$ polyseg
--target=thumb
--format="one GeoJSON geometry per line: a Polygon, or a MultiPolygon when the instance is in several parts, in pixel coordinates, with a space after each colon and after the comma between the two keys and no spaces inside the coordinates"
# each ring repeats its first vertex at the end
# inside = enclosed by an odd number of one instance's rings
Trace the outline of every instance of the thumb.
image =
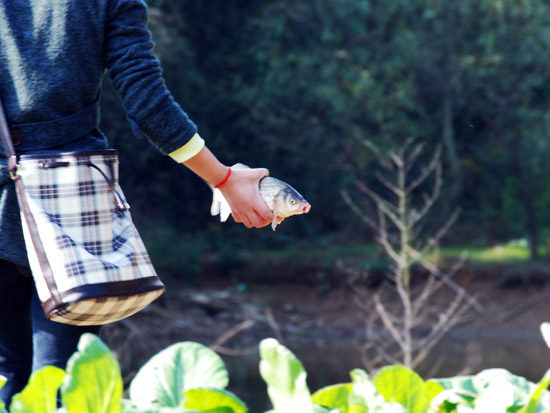
{"type": "Polygon", "coordinates": [[[269,176],[269,170],[265,168],[255,168],[256,176],[259,179],[261,179],[267,176],[269,176]]]}

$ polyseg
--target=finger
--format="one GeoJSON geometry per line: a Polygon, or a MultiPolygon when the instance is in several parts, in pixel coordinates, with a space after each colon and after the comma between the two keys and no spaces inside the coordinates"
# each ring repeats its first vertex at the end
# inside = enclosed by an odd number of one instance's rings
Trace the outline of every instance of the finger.
{"type": "Polygon", "coordinates": [[[243,221],[243,222],[247,228],[251,228],[254,227],[259,228],[261,225],[262,220],[257,214],[253,213],[244,220],[243,221]]]}
{"type": "Polygon", "coordinates": [[[258,216],[259,220],[257,224],[256,225],[257,228],[261,228],[266,226],[270,224],[271,224],[272,220],[270,219],[267,220],[263,218],[260,216],[258,216]]]}
{"type": "Polygon", "coordinates": [[[234,221],[238,223],[244,222],[243,221],[239,214],[234,212],[232,212],[232,216],[234,221]]]}
{"type": "Polygon", "coordinates": [[[250,216],[254,215],[256,217],[250,219],[254,220],[258,225],[262,220],[262,226],[264,221],[272,221],[273,217],[273,212],[269,208],[263,199],[258,192],[253,202],[253,208],[250,216]]]}
{"type": "Polygon", "coordinates": [[[257,228],[261,228],[267,225],[271,222],[271,220],[267,220],[262,217],[258,212],[254,211],[249,217],[248,222],[250,222],[253,227],[257,228]]]}
{"type": "Polygon", "coordinates": [[[255,211],[259,216],[262,220],[268,221],[272,221],[273,217],[274,217],[273,213],[264,200],[261,196],[259,190],[258,191],[256,196],[255,207],[255,211]]]}
{"type": "Polygon", "coordinates": [[[273,212],[267,207],[261,212],[259,212],[259,214],[264,221],[270,222],[273,220],[274,216],[273,212]]]}

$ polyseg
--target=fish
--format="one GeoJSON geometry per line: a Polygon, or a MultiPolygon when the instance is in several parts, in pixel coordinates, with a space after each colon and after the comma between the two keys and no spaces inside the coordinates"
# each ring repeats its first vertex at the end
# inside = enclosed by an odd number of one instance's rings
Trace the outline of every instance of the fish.
{"type": "MultiPolygon", "coordinates": [[[[268,176],[261,179],[259,185],[260,195],[274,215],[271,225],[273,231],[275,231],[277,226],[286,218],[294,215],[305,214],[309,212],[311,208],[310,203],[295,189],[287,183],[279,179],[268,176]]],[[[219,189],[215,189],[212,185],[209,185],[213,191],[213,198],[211,208],[211,216],[220,215],[220,222],[225,222],[231,213],[230,207],[219,189]]],[[[249,168],[242,164],[235,164],[230,168],[235,169],[249,168]]]]}

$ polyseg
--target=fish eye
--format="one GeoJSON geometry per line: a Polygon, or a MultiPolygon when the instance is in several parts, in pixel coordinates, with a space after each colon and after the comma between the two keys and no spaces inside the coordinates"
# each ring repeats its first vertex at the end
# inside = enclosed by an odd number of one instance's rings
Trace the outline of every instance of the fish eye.
{"type": "Polygon", "coordinates": [[[295,199],[291,199],[290,203],[292,204],[290,205],[294,205],[296,202],[296,200],[295,199]]]}

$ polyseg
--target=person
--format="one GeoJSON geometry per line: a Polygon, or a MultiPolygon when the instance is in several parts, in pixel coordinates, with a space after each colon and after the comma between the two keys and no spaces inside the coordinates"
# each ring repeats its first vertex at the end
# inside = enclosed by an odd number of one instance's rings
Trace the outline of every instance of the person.
{"type": "MultiPolygon", "coordinates": [[[[103,76],[107,71],[126,109],[128,118],[136,135],[146,137],[163,153],[190,169],[201,178],[214,185],[224,182],[220,189],[230,206],[234,220],[249,228],[267,226],[274,216],[261,198],[258,190],[259,180],[269,174],[266,168],[234,170],[227,179],[229,169],[209,150],[194,124],[173,98],[164,82],[159,61],[154,55],[151,34],[147,27],[147,6],[143,0],[0,0],[0,94],[17,154],[24,154],[43,151],[105,150],[108,141],[98,127],[99,113],[98,104],[103,76]]],[[[45,318],[30,275],[14,187],[8,173],[5,156],[0,158],[0,374],[8,379],[0,393],[0,397],[8,406],[12,397],[26,385],[31,373],[49,364],[65,368],[67,360],[75,350],[81,334],[88,331],[98,333],[98,327],[79,327],[51,322],[45,318]]]]}

